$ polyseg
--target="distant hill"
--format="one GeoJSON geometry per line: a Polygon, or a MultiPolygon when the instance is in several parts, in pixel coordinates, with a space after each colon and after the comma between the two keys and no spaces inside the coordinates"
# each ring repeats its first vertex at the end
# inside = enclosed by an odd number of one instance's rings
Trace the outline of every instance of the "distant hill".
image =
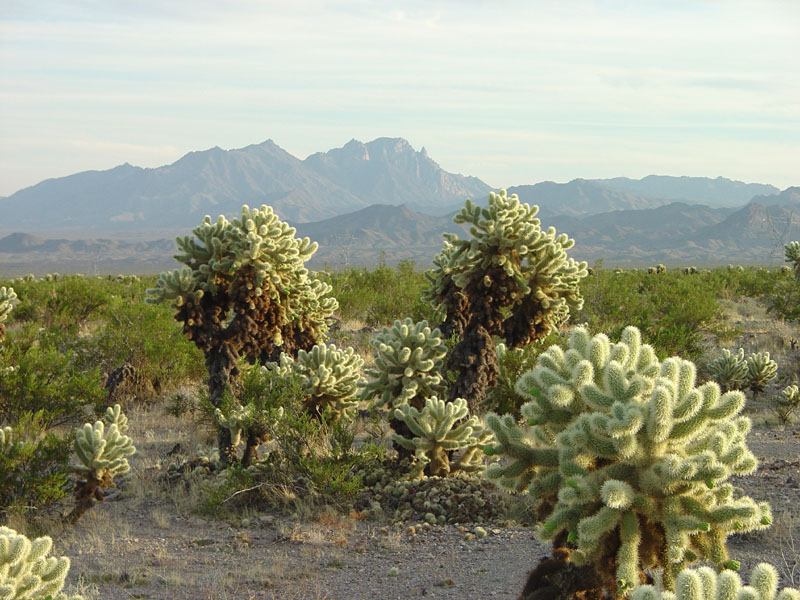
{"type": "MultiPolygon", "coordinates": [[[[543,227],[551,226],[577,240],[569,255],[593,264],[601,258],[606,266],[655,264],[660,262],[671,265],[746,264],[783,264],[783,243],[800,238],[800,201],[796,189],[782,195],[784,204],[765,205],[753,202],[739,209],[715,208],[678,202],[647,209],[614,210],[593,215],[559,215],[543,219],[543,227]]],[[[373,205],[348,214],[314,222],[296,224],[298,236],[307,236],[319,243],[319,249],[310,262],[311,268],[340,268],[344,266],[375,266],[382,258],[389,265],[408,258],[426,269],[441,246],[443,232],[451,232],[467,238],[464,229],[445,217],[434,217],[412,210],[406,206],[373,205]]],[[[0,239],[0,275],[13,275],[28,272],[72,271],[89,272],[155,272],[176,267],[174,242],[167,240],[152,242],[123,242],[105,239],[76,241],[64,240],[47,240],[37,236],[16,233],[0,239]]]]}
{"type": "Polygon", "coordinates": [[[623,177],[591,180],[602,186],[651,198],[674,201],[675,200],[721,207],[736,207],[746,203],[758,195],[767,196],[777,194],[779,189],[771,185],[735,181],[722,177],[713,178],[699,177],[681,177],[650,175],[638,180],[623,177]]]}
{"type": "Polygon", "coordinates": [[[406,205],[412,208],[435,214],[442,207],[455,203],[463,204],[465,198],[487,196],[492,188],[477,178],[448,173],[429,157],[425,149],[417,152],[403,138],[380,138],[365,144],[353,139],[341,148],[311,155],[303,162],[307,167],[358,197],[376,204],[406,205]]]}
{"type": "Polygon", "coordinates": [[[482,196],[488,194],[489,186],[476,178],[450,174],[442,170],[424,151],[416,152],[405,140],[382,138],[368,144],[352,141],[343,148],[313,155],[304,161],[289,154],[272,141],[228,151],[217,148],[188,154],[172,164],[153,169],[145,169],[127,164],[105,171],[90,171],[39,183],[0,200],[3,217],[0,232],[27,231],[35,233],[57,232],[67,236],[128,235],[147,230],[158,236],[175,235],[199,224],[205,214],[236,216],[243,204],[272,206],[282,219],[294,222],[314,221],[354,211],[379,202],[412,202],[435,209],[437,205],[446,206],[469,195],[482,196]]]}
{"type": "Polygon", "coordinates": [[[666,203],[665,201],[645,197],[622,191],[611,189],[593,181],[581,179],[576,179],[565,184],[550,182],[543,182],[533,185],[514,186],[507,189],[509,194],[516,193],[521,202],[539,205],[541,217],[556,215],[569,215],[576,216],[597,214],[610,211],[653,208],[666,203]]]}

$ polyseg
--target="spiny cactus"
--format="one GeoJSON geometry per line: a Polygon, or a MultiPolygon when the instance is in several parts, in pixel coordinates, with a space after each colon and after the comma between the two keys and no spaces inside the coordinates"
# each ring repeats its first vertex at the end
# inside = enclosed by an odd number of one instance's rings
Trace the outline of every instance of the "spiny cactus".
{"type": "Polygon", "coordinates": [[[709,567],[701,567],[696,570],[684,570],[677,578],[675,592],[661,591],[650,585],[639,586],[630,596],[630,600],[800,600],[800,591],[789,587],[778,592],[778,576],[774,567],[766,563],[761,563],[752,570],[749,586],[743,586],[741,578],[737,573],[727,570],[719,574],[709,567]]]}
{"type": "MultiPolygon", "coordinates": [[[[229,221],[222,215],[214,222],[207,215],[202,224],[193,230],[193,237],[177,238],[179,254],[174,257],[186,266],[161,275],[155,288],[147,289],[147,302],[171,301],[177,310],[176,319],[183,323],[183,330],[204,353],[209,374],[209,400],[213,407],[220,408],[238,373],[237,360],[242,357],[250,363],[276,361],[282,351],[294,355],[301,349],[307,350],[322,340],[327,330],[326,320],[339,305],[329,296],[331,286],[310,276],[305,264],[318,247],[307,238],[295,239],[295,229],[279,219],[269,206],[253,209],[244,205],[239,218],[229,221]]],[[[218,444],[223,461],[235,461],[228,429],[221,427],[218,431],[218,444]]]]}
{"type": "Polygon", "coordinates": [[[8,527],[0,526],[0,600],[84,600],[79,596],[69,596],[59,593],[63,588],[71,564],[67,557],[46,557],[52,547],[52,538],[45,536],[31,540],[8,527]]]}
{"type": "Polygon", "coordinates": [[[482,459],[481,448],[490,440],[490,435],[481,425],[478,416],[469,417],[469,410],[465,400],[459,399],[449,403],[434,397],[426,399],[425,407],[420,411],[408,404],[403,404],[394,410],[395,418],[404,422],[414,436],[413,438],[404,437],[396,433],[392,435],[392,440],[407,449],[414,451],[417,463],[411,474],[412,478],[422,475],[425,469],[430,476],[445,476],[456,471],[476,471],[482,469],[482,459]],[[467,448],[459,461],[451,465],[449,457],[449,453],[462,448],[467,448]]]}
{"type": "Polygon", "coordinates": [[[785,425],[790,421],[792,417],[800,408],[800,388],[796,385],[791,385],[786,387],[782,390],[781,395],[774,398],[772,409],[777,415],[781,423],[785,425]]]}
{"type": "Polygon", "coordinates": [[[744,443],[751,421],[739,414],[746,400],[739,390],[722,394],[714,382],[695,387],[695,365],[676,356],[659,363],[651,346],[642,343],[638,329],[626,327],[619,343],[613,343],[603,334],[592,337],[586,328],[578,327],[570,336],[565,350],[555,345],[540,355],[535,368],[519,378],[518,391],[532,400],[521,408],[527,423],[519,426],[513,418],[488,414],[486,421],[498,440],[488,453],[508,457],[504,464],[490,465],[487,475],[513,490],[525,490],[540,501],[537,515],[540,535],[559,544],[568,541],[576,546],[572,562],[592,564],[604,587],[622,595],[640,583],[643,567],[664,567],[664,584],[670,589],[677,574],[691,561],[704,558],[720,568],[735,568],[738,563],[729,559],[725,543],[728,534],[763,528],[772,523],[768,505],[736,494],[727,478],[754,472],[757,462],[744,443]]]}
{"type": "Polygon", "coordinates": [[[108,425],[116,425],[120,433],[123,434],[128,431],[128,417],[123,413],[119,404],[115,404],[112,408],[108,406],[103,416],[103,421],[108,425]]]}
{"type": "Polygon", "coordinates": [[[5,336],[5,326],[4,324],[10,313],[12,311],[17,300],[17,296],[13,288],[4,286],[0,288],[0,341],[1,343],[5,336]]]}
{"type": "Polygon", "coordinates": [[[796,279],[800,280],[800,242],[796,241],[793,241],[786,245],[785,246],[785,260],[793,270],[796,279]]]}
{"type": "Polygon", "coordinates": [[[76,483],[76,505],[66,518],[67,522],[75,522],[98,501],[104,501],[102,490],[114,486],[113,479],[116,475],[127,472],[130,468],[127,457],[135,453],[135,449],[130,438],[120,432],[120,425],[127,429],[127,418],[118,409],[118,405],[106,413],[106,417],[114,421],[107,427],[103,420],[97,421],[93,424],[87,423],[75,432],[74,451],[80,463],[72,468],[84,478],[76,483]]]}
{"type": "Polygon", "coordinates": [[[463,338],[454,348],[448,360],[448,367],[457,373],[457,379],[450,391],[450,398],[465,398],[474,412],[487,387],[494,384],[498,368],[493,336],[499,336],[510,347],[515,348],[543,338],[568,317],[569,312],[583,306],[578,284],[587,274],[587,265],[566,257],[566,251],[575,243],[565,234],[556,235],[555,228],[541,229],[539,219],[534,218],[539,209],[520,202],[516,194],[509,197],[503,189],[499,194],[490,193],[487,208],[482,208],[468,199],[461,211],[453,218],[456,224],[470,224],[471,239],[462,240],[453,234],[446,234],[444,247],[434,262],[435,269],[426,275],[431,287],[425,297],[438,309],[447,312],[443,326],[448,333],[460,334],[463,338]]]}
{"type": "Polygon", "coordinates": [[[228,431],[231,439],[231,452],[236,453],[244,435],[245,447],[242,460],[243,465],[251,465],[258,457],[258,447],[269,438],[269,426],[272,426],[283,417],[284,411],[282,407],[278,407],[276,411],[259,410],[254,404],[250,403],[245,405],[233,404],[226,410],[215,408],[214,417],[218,427],[228,431]]]}
{"type": "Polygon", "coordinates": [[[281,355],[279,364],[271,367],[279,374],[285,376],[293,374],[299,376],[304,396],[304,404],[307,411],[317,417],[328,414],[335,419],[345,416],[357,406],[357,401],[353,399],[362,380],[360,371],[364,361],[352,348],[338,349],[335,345],[320,344],[314,346],[310,352],[299,350],[296,361],[285,353],[281,355]]]}
{"type": "Polygon", "coordinates": [[[407,403],[421,410],[427,398],[444,394],[445,387],[441,371],[447,350],[439,330],[429,327],[427,321],[414,322],[410,317],[402,321],[396,319],[391,328],[385,327],[370,341],[374,356],[374,365],[366,369],[368,380],[360,384],[361,388],[361,398],[368,401],[373,400],[376,406],[388,406],[393,409],[407,403]]]}
{"type": "Polygon", "coordinates": [[[712,363],[708,365],[713,378],[725,392],[734,389],[739,389],[744,382],[747,376],[747,362],[744,357],[744,350],[739,348],[738,353],[734,355],[727,349],[722,349],[722,355],[712,363]]]}
{"type": "Polygon", "coordinates": [[[744,382],[745,386],[751,390],[755,399],[758,393],[763,391],[770,381],[776,378],[777,374],[777,363],[771,359],[769,352],[760,352],[749,355],[746,360],[747,371],[744,382]]]}

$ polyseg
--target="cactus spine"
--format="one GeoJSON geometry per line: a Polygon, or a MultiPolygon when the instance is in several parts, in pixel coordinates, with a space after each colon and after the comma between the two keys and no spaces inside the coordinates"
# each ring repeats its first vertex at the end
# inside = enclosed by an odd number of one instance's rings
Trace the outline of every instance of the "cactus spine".
{"type": "Polygon", "coordinates": [[[62,590],[71,563],[67,557],[46,557],[52,547],[52,538],[45,536],[30,541],[26,536],[19,534],[14,530],[0,525],[0,600],[83,600],[80,596],[68,596],[58,593],[62,590]]]}
{"type": "Polygon", "coordinates": [[[502,189],[499,194],[490,193],[487,208],[482,208],[469,200],[453,220],[458,224],[470,224],[471,239],[464,240],[447,233],[444,247],[434,262],[435,268],[426,275],[431,287],[425,297],[438,309],[446,313],[443,329],[449,334],[460,334],[463,338],[454,348],[448,360],[448,367],[459,374],[450,391],[450,399],[465,398],[474,413],[487,387],[494,384],[498,368],[493,336],[500,336],[511,349],[545,337],[574,310],[582,306],[578,283],[587,273],[585,261],[579,264],[565,254],[575,243],[565,234],[556,235],[554,227],[543,231],[535,215],[539,209],[520,202],[516,195],[508,196],[502,189]]]}
{"type": "Polygon", "coordinates": [[[573,330],[565,350],[555,345],[540,355],[535,368],[520,378],[517,390],[531,400],[521,408],[528,424],[518,425],[513,418],[488,414],[486,421],[498,440],[488,453],[508,457],[506,464],[490,465],[486,475],[515,490],[526,490],[538,499],[539,534],[545,539],[576,544],[572,561],[593,564],[605,587],[623,595],[641,582],[642,568],[663,566],[665,586],[671,588],[678,573],[692,560],[705,559],[719,568],[733,568],[738,565],[728,557],[725,541],[728,534],[763,528],[772,523],[768,505],[745,496],[737,497],[727,478],[754,472],[757,462],[744,443],[751,421],[740,415],[745,399],[739,390],[722,394],[714,382],[695,387],[695,366],[677,357],[659,363],[651,346],[642,343],[638,329],[626,327],[619,342],[614,344],[603,334],[592,337],[583,326],[573,330]]]}

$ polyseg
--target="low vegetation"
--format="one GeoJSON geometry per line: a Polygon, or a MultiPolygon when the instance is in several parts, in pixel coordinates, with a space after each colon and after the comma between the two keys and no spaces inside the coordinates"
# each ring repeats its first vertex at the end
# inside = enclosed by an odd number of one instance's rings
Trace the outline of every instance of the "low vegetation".
{"type": "MultiPolygon", "coordinates": [[[[732,589],[730,598],[795,599],[792,589],[777,592],[777,578],[767,565],[752,571],[751,590],[726,571],[740,566],[728,552],[727,537],[769,527],[775,519],[765,501],[735,491],[730,479],[752,475],[758,464],[746,443],[753,421],[791,427],[799,412],[797,339],[784,340],[789,348],[730,348],[745,331],[726,312],[731,301],[757,301],[778,319],[797,320],[798,243],[786,245],[787,269],[750,268],[610,270],[575,262],[566,255],[573,240],[541,227],[533,209],[502,193],[492,195],[485,210],[468,202],[456,219],[472,224],[472,239],[448,238],[430,273],[410,264],[312,274],[303,265],[316,248],[266,208],[248,209],[234,221],[208,219],[179,242],[181,268],[154,278],[93,278],[63,275],[0,282],[0,521],[27,523],[32,531],[81,526],[79,518],[126,480],[139,443],[124,414],[148,405],[213,434],[217,443],[193,450],[190,440],[179,440],[168,459],[152,465],[155,480],[198,490],[189,510],[223,519],[259,511],[331,511],[349,518],[436,524],[508,518],[510,505],[526,506],[526,518],[553,550],[532,572],[522,598],[716,599],[711,590],[732,589]],[[698,560],[706,560],[723,573],[688,570],[698,560]]],[[[43,558],[50,548],[49,538],[30,539],[11,526],[0,528],[0,598],[59,598],[70,561],[43,558]],[[19,573],[26,569],[42,581],[19,593],[19,573]]]]}

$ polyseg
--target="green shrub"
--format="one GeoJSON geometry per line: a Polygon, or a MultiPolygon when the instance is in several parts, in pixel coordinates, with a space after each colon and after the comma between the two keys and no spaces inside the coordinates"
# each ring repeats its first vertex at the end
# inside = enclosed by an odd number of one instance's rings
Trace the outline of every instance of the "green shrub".
{"type": "Polygon", "coordinates": [[[19,415],[14,427],[0,428],[0,514],[6,517],[11,513],[24,513],[34,509],[42,509],[63,497],[67,494],[66,487],[71,440],[47,432],[47,428],[41,412],[19,415]]]}

